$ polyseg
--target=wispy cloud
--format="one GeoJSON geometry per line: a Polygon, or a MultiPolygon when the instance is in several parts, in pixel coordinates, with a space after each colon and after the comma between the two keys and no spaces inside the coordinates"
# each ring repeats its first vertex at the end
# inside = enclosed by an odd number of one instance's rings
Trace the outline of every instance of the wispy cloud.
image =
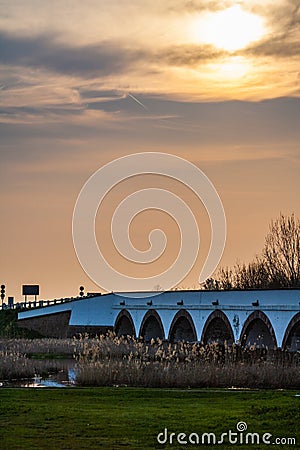
{"type": "Polygon", "coordinates": [[[175,45],[160,49],[157,54],[152,57],[149,53],[149,59],[154,58],[153,59],[156,63],[160,62],[160,64],[164,63],[170,66],[181,66],[194,67],[199,65],[200,63],[211,62],[215,61],[223,57],[226,53],[210,45],[188,44],[181,45],[175,45]]]}
{"type": "Polygon", "coordinates": [[[241,1],[242,8],[263,16],[268,27],[268,33],[263,39],[244,49],[230,54],[211,45],[187,41],[186,36],[190,19],[206,11],[212,12],[232,6],[235,2],[228,0],[221,1],[169,0],[162,2],[146,0],[142,5],[136,0],[131,2],[101,1],[88,0],[85,4],[75,0],[71,11],[66,3],[53,2],[53,9],[61,4],[60,13],[55,20],[49,20],[49,4],[38,8],[35,1],[27,0],[26,6],[12,2],[6,7],[6,15],[1,17],[0,47],[1,82],[0,93],[2,118],[6,121],[16,117],[19,108],[19,117],[32,116],[39,110],[45,114],[79,114],[88,109],[110,109],[117,114],[120,101],[131,95],[134,108],[142,101],[140,94],[190,100],[215,100],[234,98],[262,99],[290,95],[299,96],[299,71],[300,37],[299,33],[300,13],[299,2],[279,0],[275,2],[241,1]],[[245,67],[241,58],[236,64],[235,56],[245,58],[245,67]],[[284,71],[279,59],[285,59],[284,71]]]}

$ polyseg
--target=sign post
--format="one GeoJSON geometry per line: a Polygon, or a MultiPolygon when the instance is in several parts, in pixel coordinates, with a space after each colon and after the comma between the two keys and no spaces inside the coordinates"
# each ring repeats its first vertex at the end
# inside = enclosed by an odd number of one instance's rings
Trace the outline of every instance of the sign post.
{"type": "Polygon", "coordinates": [[[25,305],[27,301],[27,296],[33,295],[35,298],[35,303],[37,299],[37,297],[39,294],[39,285],[23,285],[22,288],[22,294],[25,298],[25,305]]]}

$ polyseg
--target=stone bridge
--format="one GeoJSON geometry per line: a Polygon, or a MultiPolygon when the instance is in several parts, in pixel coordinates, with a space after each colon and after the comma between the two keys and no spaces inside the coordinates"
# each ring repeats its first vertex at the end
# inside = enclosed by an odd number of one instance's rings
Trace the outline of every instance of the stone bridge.
{"type": "Polygon", "coordinates": [[[200,341],[205,344],[215,342],[239,343],[244,346],[256,344],[257,347],[282,348],[293,351],[300,350],[300,289],[274,290],[183,291],[120,293],[99,294],[67,301],[68,299],[59,304],[29,309],[18,314],[19,326],[39,331],[43,336],[64,337],[86,332],[93,335],[113,330],[119,335],[130,335],[148,340],[158,338],[175,342],[181,340],[192,342],[200,341]]]}

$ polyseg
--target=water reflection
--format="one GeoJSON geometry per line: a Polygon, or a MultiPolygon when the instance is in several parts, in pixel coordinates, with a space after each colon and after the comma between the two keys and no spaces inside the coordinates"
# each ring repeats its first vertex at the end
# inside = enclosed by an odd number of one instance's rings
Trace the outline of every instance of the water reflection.
{"type": "Polygon", "coordinates": [[[0,383],[0,387],[8,387],[41,388],[48,387],[59,388],[63,388],[73,386],[76,384],[76,376],[75,365],[74,361],[68,361],[67,365],[56,373],[50,374],[44,377],[37,375],[33,378],[28,379],[10,380],[2,380],[0,383]]]}

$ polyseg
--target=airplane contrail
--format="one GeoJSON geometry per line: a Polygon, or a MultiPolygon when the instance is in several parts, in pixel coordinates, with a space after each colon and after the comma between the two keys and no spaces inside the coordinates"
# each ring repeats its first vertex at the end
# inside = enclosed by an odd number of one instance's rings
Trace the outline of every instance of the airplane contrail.
{"type": "MultiPolygon", "coordinates": [[[[148,109],[141,101],[140,101],[133,95],[129,92],[128,91],[126,95],[132,99],[137,103],[144,109],[149,113],[150,113],[149,107],[148,109]]],[[[156,117],[165,124],[172,126],[173,124],[171,120],[169,119],[171,118],[167,116],[163,117],[158,117],[160,116],[156,117]]],[[[156,116],[152,116],[153,119],[156,116]]],[[[172,118],[174,117],[172,116],[170,117],[172,118]]]]}
{"type": "Polygon", "coordinates": [[[148,112],[149,112],[149,109],[141,102],[135,97],[132,94],[128,93],[127,95],[130,97],[142,107],[148,112]]]}

